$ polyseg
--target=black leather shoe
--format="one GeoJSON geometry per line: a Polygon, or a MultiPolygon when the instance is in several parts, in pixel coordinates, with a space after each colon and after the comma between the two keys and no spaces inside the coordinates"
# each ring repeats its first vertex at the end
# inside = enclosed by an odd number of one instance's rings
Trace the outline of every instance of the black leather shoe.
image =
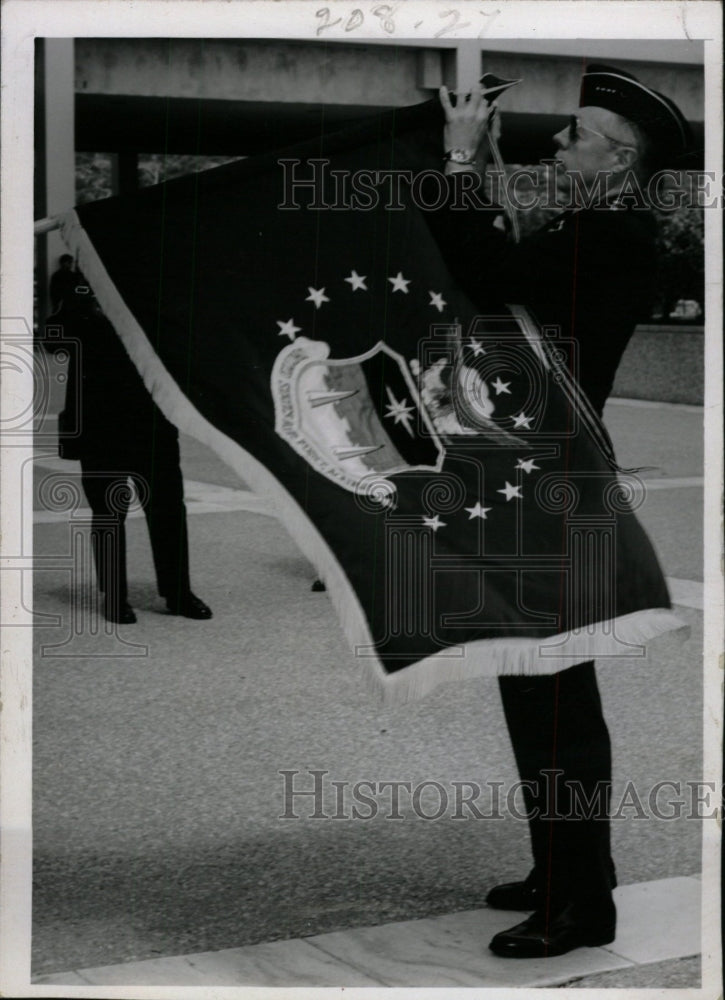
{"type": "Polygon", "coordinates": [[[541,899],[541,893],[536,884],[533,871],[526,880],[500,884],[490,890],[485,900],[486,904],[490,907],[498,909],[530,912],[536,909],[541,899]]]}
{"type": "Polygon", "coordinates": [[[120,606],[113,606],[109,601],[104,601],[104,617],[110,622],[120,624],[133,624],[137,622],[136,616],[132,608],[127,602],[123,602],[120,606]]]}
{"type": "MultiPolygon", "coordinates": [[[[486,904],[492,908],[515,911],[531,912],[539,906],[543,898],[536,869],[534,868],[525,880],[501,884],[490,890],[485,900],[486,904]]],[[[610,859],[610,885],[612,889],[616,888],[617,883],[614,863],[610,859]]]]}
{"type": "Polygon", "coordinates": [[[212,618],[212,611],[206,604],[192,593],[188,592],[177,599],[167,599],[167,609],[172,614],[186,617],[191,619],[204,620],[212,618]]]}
{"type": "Polygon", "coordinates": [[[595,947],[610,943],[615,939],[616,911],[613,903],[607,900],[607,904],[596,910],[578,911],[574,904],[570,904],[554,917],[548,917],[539,909],[521,923],[494,936],[489,945],[490,950],[500,957],[517,958],[546,958],[565,954],[578,947],[595,947]]]}

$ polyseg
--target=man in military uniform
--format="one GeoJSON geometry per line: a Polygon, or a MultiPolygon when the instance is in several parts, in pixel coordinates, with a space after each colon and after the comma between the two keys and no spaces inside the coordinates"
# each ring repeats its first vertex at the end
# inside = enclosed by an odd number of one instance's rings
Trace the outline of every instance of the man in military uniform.
{"type": "MultiPolygon", "coordinates": [[[[635,207],[621,194],[628,179],[643,185],[656,169],[676,166],[692,145],[688,126],[678,108],[667,98],[615,67],[591,64],[583,76],[579,109],[554,139],[561,188],[581,198],[538,231],[512,245],[492,223],[494,211],[443,211],[433,223],[452,272],[484,312],[498,302],[525,305],[542,326],[557,327],[578,349],[569,361],[572,371],[593,409],[601,416],[618,365],[637,322],[649,317],[655,271],[655,226],[652,212],[635,207]],[[582,206],[581,192],[592,185],[606,172],[607,184],[594,204],[582,206]],[[576,174],[579,186],[570,183],[576,174]]],[[[504,710],[521,779],[531,783],[524,791],[529,816],[534,868],[525,880],[496,886],[486,898],[491,907],[534,912],[526,920],[495,936],[489,946],[498,956],[539,957],[563,954],[579,946],[609,944],[615,937],[616,912],[611,893],[616,883],[610,849],[608,810],[612,754],[592,661],[550,676],[500,677],[504,710]],[[593,815],[587,817],[564,783],[576,783],[586,800],[605,790],[593,815]],[[551,795],[554,781],[558,792],[554,810],[551,795]]],[[[452,103],[445,88],[440,89],[445,118],[444,141],[448,175],[484,168],[483,141],[494,120],[478,92],[452,103]]]]}

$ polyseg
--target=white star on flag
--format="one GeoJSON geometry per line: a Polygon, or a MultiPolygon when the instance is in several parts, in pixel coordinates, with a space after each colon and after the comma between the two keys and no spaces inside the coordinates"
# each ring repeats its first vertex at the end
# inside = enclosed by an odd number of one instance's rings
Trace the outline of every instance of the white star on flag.
{"type": "Polygon", "coordinates": [[[485,355],[486,351],[482,347],[480,342],[474,338],[470,338],[470,342],[469,347],[473,350],[474,356],[485,355]]]}
{"type": "Polygon", "coordinates": [[[495,390],[497,395],[504,393],[511,394],[509,387],[511,383],[505,383],[497,376],[496,380],[492,384],[495,390]]]}
{"type": "Polygon", "coordinates": [[[531,418],[527,417],[522,412],[519,415],[513,418],[514,422],[514,427],[518,428],[523,427],[530,430],[531,418]]]}
{"type": "Polygon", "coordinates": [[[353,269],[349,277],[343,279],[350,284],[353,291],[358,289],[367,290],[368,289],[365,283],[367,277],[358,275],[355,269],[353,269]]]}
{"type": "Polygon", "coordinates": [[[479,501],[472,507],[464,508],[469,514],[469,520],[478,517],[483,519],[487,519],[487,512],[493,508],[482,507],[479,501]]]}
{"type": "Polygon", "coordinates": [[[295,326],[294,321],[291,317],[288,321],[276,321],[279,328],[278,335],[285,335],[289,337],[292,342],[295,339],[296,333],[300,332],[301,328],[295,326]]]}
{"type": "Polygon", "coordinates": [[[429,305],[434,306],[438,309],[439,312],[442,312],[444,307],[448,303],[442,298],[442,294],[431,291],[428,292],[431,297],[429,305]]]}
{"type": "Polygon", "coordinates": [[[385,405],[389,412],[385,414],[386,418],[392,417],[396,424],[402,423],[411,437],[415,436],[410,425],[412,419],[411,415],[415,408],[411,405],[407,404],[407,399],[398,402],[389,386],[386,389],[390,403],[385,405]]]}
{"type": "Polygon", "coordinates": [[[534,460],[522,460],[520,459],[514,469],[522,470],[528,474],[535,469],[540,469],[540,467],[534,464],[534,460]]]}
{"type": "Polygon", "coordinates": [[[430,527],[433,531],[437,531],[441,527],[446,526],[446,524],[440,520],[439,515],[436,514],[434,517],[423,516],[423,522],[425,527],[430,527]]]}
{"type": "Polygon", "coordinates": [[[517,485],[515,486],[506,481],[504,490],[503,488],[496,491],[505,495],[507,502],[514,498],[524,499],[520,491],[521,487],[517,485]]]}
{"type": "Polygon", "coordinates": [[[389,277],[388,280],[393,284],[393,292],[401,291],[407,294],[408,290],[407,286],[411,283],[410,280],[406,279],[402,276],[402,272],[399,271],[395,277],[389,277]]]}
{"type": "Polygon", "coordinates": [[[325,294],[325,288],[317,289],[308,286],[309,294],[305,301],[313,301],[317,309],[319,309],[323,302],[329,302],[330,300],[325,294]]]}

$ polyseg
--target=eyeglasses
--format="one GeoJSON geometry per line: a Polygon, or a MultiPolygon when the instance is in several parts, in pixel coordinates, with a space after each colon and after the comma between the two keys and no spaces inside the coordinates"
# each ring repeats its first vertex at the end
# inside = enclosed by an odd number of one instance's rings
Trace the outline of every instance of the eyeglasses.
{"type": "Polygon", "coordinates": [[[573,114],[569,116],[569,123],[567,131],[569,142],[573,144],[579,140],[580,136],[579,134],[580,130],[588,131],[601,138],[620,146],[632,146],[632,143],[619,140],[604,134],[588,126],[581,124],[579,117],[573,114]]]}

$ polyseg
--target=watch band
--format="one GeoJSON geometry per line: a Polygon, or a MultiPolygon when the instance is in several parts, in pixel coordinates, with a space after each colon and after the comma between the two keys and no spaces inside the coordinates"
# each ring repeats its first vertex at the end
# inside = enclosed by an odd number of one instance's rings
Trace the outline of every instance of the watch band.
{"type": "Polygon", "coordinates": [[[457,164],[468,165],[475,163],[475,155],[472,150],[463,148],[454,148],[449,150],[445,153],[444,160],[457,164]]]}

